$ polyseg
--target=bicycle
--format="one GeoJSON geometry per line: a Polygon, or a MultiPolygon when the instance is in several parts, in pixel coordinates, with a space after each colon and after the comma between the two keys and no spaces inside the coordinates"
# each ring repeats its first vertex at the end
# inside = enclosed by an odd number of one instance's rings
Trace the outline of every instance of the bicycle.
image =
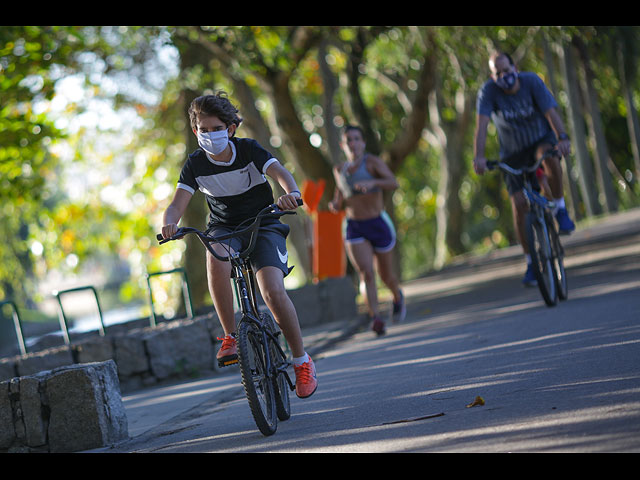
{"type": "MultiPolygon", "coordinates": [[[[232,268],[231,276],[235,289],[235,295],[241,312],[236,331],[238,357],[236,361],[219,363],[220,367],[238,363],[241,375],[241,379],[253,418],[260,432],[266,436],[273,435],[277,429],[278,420],[288,420],[291,415],[289,391],[296,389],[287,371],[291,364],[278,338],[282,333],[269,312],[260,312],[258,308],[255,275],[249,261],[250,256],[255,246],[258,231],[264,218],[279,218],[284,215],[297,213],[290,210],[281,210],[274,204],[264,208],[252,219],[246,220],[252,222],[247,226],[239,225],[233,232],[212,237],[192,227],[180,227],[172,237],[164,239],[161,234],[156,235],[160,244],[179,239],[188,234],[195,234],[208,251],[219,260],[231,262],[232,268]],[[222,241],[241,236],[250,234],[248,245],[243,251],[233,252],[222,241]],[[222,245],[228,253],[226,257],[215,252],[211,245],[216,243],[222,245]]],[[[298,205],[302,205],[302,200],[298,199],[298,205]]]]}
{"type": "Polygon", "coordinates": [[[560,241],[559,234],[553,215],[555,204],[536,191],[532,185],[532,178],[544,159],[554,154],[555,150],[551,149],[541,156],[533,166],[515,169],[503,162],[487,160],[487,168],[491,170],[497,167],[512,174],[522,176],[524,183],[523,190],[529,206],[529,210],[526,217],[525,226],[528,245],[534,272],[540,292],[547,306],[551,307],[557,305],[558,300],[566,300],[568,296],[568,286],[566,273],[564,265],[564,250],[560,241]]]}

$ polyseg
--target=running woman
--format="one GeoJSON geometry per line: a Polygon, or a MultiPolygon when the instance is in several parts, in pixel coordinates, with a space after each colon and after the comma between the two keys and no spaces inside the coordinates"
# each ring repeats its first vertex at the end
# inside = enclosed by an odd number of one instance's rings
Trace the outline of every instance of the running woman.
{"type": "Polygon", "coordinates": [[[345,241],[347,254],[358,273],[366,294],[366,302],[372,330],[379,335],[386,333],[386,322],[380,317],[374,264],[381,279],[393,294],[393,306],[391,320],[395,323],[402,321],[406,314],[405,302],[394,267],[394,249],[396,238],[394,226],[384,209],[383,190],[393,190],[399,187],[395,177],[386,164],[378,157],[367,152],[362,130],[356,126],[349,126],[344,130],[342,145],[348,161],[333,170],[337,188],[329,207],[331,211],[337,212],[344,206],[346,217],[346,230],[345,241]]]}

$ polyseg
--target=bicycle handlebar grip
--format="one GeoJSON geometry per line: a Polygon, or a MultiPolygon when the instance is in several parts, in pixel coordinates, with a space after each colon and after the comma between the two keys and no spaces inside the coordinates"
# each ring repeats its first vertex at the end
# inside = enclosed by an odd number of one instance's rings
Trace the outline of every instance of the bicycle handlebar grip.
{"type": "Polygon", "coordinates": [[[498,162],[496,161],[491,160],[487,160],[486,165],[487,169],[492,170],[497,166],[498,162]]]}
{"type": "Polygon", "coordinates": [[[156,238],[159,242],[159,244],[163,244],[169,241],[169,239],[164,239],[163,235],[162,234],[158,234],[157,233],[156,238]]]}

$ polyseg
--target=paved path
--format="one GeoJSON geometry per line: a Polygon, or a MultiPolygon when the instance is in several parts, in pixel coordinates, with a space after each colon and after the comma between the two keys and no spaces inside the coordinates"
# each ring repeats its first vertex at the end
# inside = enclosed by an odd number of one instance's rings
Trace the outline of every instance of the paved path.
{"type": "MultiPolygon", "coordinates": [[[[164,424],[170,425],[173,418],[189,419],[189,411],[201,411],[203,405],[209,405],[215,410],[215,405],[243,397],[237,367],[231,367],[214,376],[147,389],[122,396],[129,423],[129,433],[132,440],[150,433],[164,424]]],[[[419,304],[421,298],[442,292],[450,294],[458,289],[467,289],[490,278],[521,276],[524,266],[515,260],[523,256],[520,247],[514,246],[483,256],[467,256],[441,271],[403,285],[408,304],[419,304]]],[[[640,233],[640,208],[612,216],[582,228],[569,237],[565,237],[563,243],[568,252],[567,267],[585,260],[583,256],[589,256],[592,262],[599,255],[606,256],[607,252],[592,248],[593,244],[603,238],[620,240],[621,248],[637,249],[638,245],[625,243],[625,238],[640,233]]],[[[319,355],[340,341],[363,329],[363,325],[335,323],[304,329],[305,344],[312,355],[319,355]]],[[[103,452],[111,450],[103,447],[90,452],[103,452]]]]}

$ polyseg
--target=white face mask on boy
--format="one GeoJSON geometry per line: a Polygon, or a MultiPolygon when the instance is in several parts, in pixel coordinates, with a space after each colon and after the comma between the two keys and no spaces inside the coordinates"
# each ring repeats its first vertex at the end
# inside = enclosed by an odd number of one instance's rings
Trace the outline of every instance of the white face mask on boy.
{"type": "Polygon", "coordinates": [[[197,137],[199,146],[208,153],[212,155],[217,155],[223,152],[227,146],[229,141],[228,130],[224,130],[209,132],[198,132],[197,137]]]}

